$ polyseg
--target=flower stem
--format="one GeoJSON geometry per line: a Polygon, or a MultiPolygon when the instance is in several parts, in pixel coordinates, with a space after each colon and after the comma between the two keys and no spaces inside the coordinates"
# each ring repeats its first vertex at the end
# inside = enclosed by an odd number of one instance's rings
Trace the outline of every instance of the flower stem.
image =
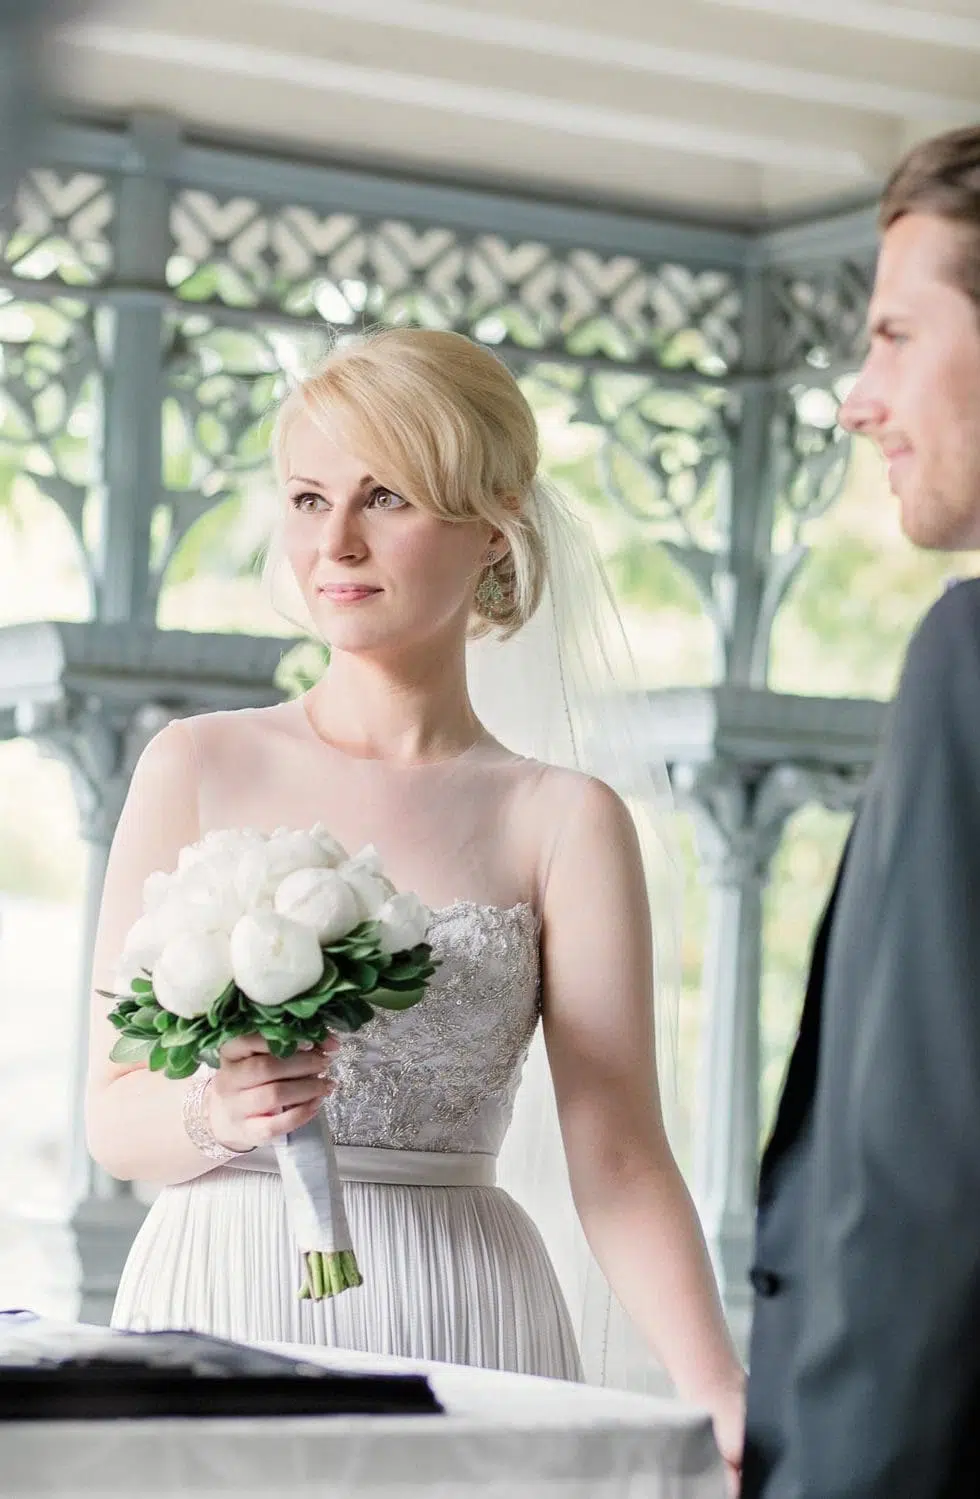
{"type": "Polygon", "coordinates": [[[348,1289],[356,1288],[364,1283],[353,1252],[347,1251],[325,1253],[318,1251],[310,1251],[304,1257],[307,1270],[307,1277],[299,1294],[301,1299],[321,1300],[337,1295],[348,1289]]]}

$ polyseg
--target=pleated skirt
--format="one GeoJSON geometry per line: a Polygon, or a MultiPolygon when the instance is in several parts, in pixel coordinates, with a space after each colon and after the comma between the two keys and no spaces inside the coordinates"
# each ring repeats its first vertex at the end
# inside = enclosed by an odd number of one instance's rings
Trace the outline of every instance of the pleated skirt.
{"type": "Polygon", "coordinates": [[[489,1186],[427,1186],[345,1181],[345,1204],[364,1285],[321,1302],[299,1300],[302,1264],[288,1227],[281,1181],[276,1173],[222,1167],[188,1184],[165,1188],[155,1200],[135,1240],[121,1278],[111,1325],[136,1330],[189,1329],[232,1340],[304,1343],[573,1380],[583,1378],[574,1332],[550,1259],[534,1223],[505,1191],[489,1186]]]}

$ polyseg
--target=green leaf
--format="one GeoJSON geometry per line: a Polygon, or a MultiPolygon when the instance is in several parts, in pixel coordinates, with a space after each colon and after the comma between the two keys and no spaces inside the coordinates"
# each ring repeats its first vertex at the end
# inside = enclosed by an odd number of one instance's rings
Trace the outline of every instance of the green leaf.
{"type": "Polygon", "coordinates": [[[351,965],[351,977],[359,989],[363,992],[370,992],[377,984],[379,975],[378,970],[375,966],[366,962],[356,962],[351,965]]]}
{"type": "Polygon", "coordinates": [[[356,995],[350,995],[337,1000],[324,1012],[323,1018],[330,1028],[352,1032],[358,1030],[372,1019],[374,1014],[372,1005],[356,995]]]}
{"type": "MultiPolygon", "coordinates": [[[[238,1038],[243,1033],[235,1028],[225,1027],[207,1039],[206,1045],[217,1054],[228,1042],[238,1038]]],[[[254,1031],[254,1026],[249,1029],[254,1031]]]]}
{"type": "Polygon", "coordinates": [[[147,1032],[155,1031],[157,1018],[161,1012],[159,1006],[155,1005],[143,1005],[135,1011],[130,1019],[129,1024],[147,1032]]]}
{"type": "Polygon", "coordinates": [[[123,1035],[116,1040],[110,1052],[110,1060],[118,1064],[126,1065],[147,1061],[155,1045],[151,1039],[123,1035]]]}
{"type": "Polygon", "coordinates": [[[175,1018],[170,1012],[161,1009],[155,1018],[154,1023],[155,1032],[162,1033],[168,1030],[174,1022],[175,1018]]]}
{"type": "Polygon", "coordinates": [[[150,1071],[154,1072],[163,1070],[165,1068],[168,1056],[168,1052],[165,1046],[158,1042],[153,1045],[148,1057],[148,1066],[150,1071]]]}
{"type": "Polygon", "coordinates": [[[370,997],[371,1004],[380,1008],[390,1011],[403,1011],[411,1008],[422,1000],[426,990],[422,987],[411,990],[394,990],[386,988],[380,988],[373,991],[370,997]]]}
{"type": "Polygon", "coordinates": [[[339,969],[331,957],[324,953],[324,969],[314,988],[316,992],[329,989],[340,977],[339,969]]]}
{"type": "Polygon", "coordinates": [[[286,1024],[281,1023],[274,1025],[262,1025],[259,1029],[259,1034],[270,1043],[275,1042],[283,1044],[289,1044],[295,1046],[295,1037],[293,1029],[286,1024]]]}
{"type": "Polygon", "coordinates": [[[179,1065],[175,1065],[174,1055],[171,1051],[166,1074],[171,1080],[182,1080],[193,1075],[198,1069],[198,1060],[196,1056],[184,1061],[179,1065]]]}
{"type": "Polygon", "coordinates": [[[355,961],[368,960],[374,960],[381,955],[376,942],[369,941],[351,944],[345,951],[343,955],[347,959],[355,961]]]}
{"type": "Polygon", "coordinates": [[[131,980],[130,987],[133,994],[140,995],[151,995],[153,992],[153,986],[150,980],[136,977],[131,980]]]}
{"type": "Polygon", "coordinates": [[[167,1059],[165,1071],[167,1076],[173,1079],[181,1078],[196,1070],[198,1053],[196,1046],[175,1047],[170,1050],[167,1059]]]}
{"type": "Polygon", "coordinates": [[[307,1019],[312,1017],[321,1007],[320,999],[315,995],[307,998],[299,999],[288,1002],[282,1007],[285,1012],[300,1019],[307,1019]]]}
{"type": "Polygon", "coordinates": [[[275,1023],[279,1020],[282,1006],[265,1006],[254,1003],[250,1007],[250,1012],[256,1022],[275,1023]]]}
{"type": "MultiPolygon", "coordinates": [[[[188,1035],[178,1027],[173,1027],[159,1037],[159,1044],[169,1050],[182,1048],[188,1045],[188,1035]]],[[[194,1040],[193,1035],[190,1039],[192,1045],[194,1040]]]]}
{"type": "Polygon", "coordinates": [[[208,1023],[213,1027],[218,1026],[229,1003],[238,994],[233,980],[212,1003],[207,1012],[208,1023]]]}

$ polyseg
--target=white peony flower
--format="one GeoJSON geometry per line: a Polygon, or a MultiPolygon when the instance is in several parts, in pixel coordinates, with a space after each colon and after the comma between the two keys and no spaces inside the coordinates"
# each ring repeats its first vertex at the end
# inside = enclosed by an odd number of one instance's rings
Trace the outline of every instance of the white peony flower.
{"type": "Polygon", "coordinates": [[[310,836],[315,839],[320,846],[327,860],[327,867],[336,868],[349,859],[347,852],[337,839],[332,836],[322,823],[318,823],[311,829],[310,836]]]}
{"type": "Polygon", "coordinates": [[[240,856],[251,848],[264,845],[266,840],[262,834],[251,828],[212,829],[203,837],[202,844],[207,857],[215,854],[222,855],[240,856]]]}
{"type": "Polygon", "coordinates": [[[313,928],[320,944],[326,945],[344,938],[361,920],[359,903],[352,889],[337,871],[330,869],[301,869],[287,876],[277,889],[274,904],[276,913],[313,928]]]}
{"type": "Polygon", "coordinates": [[[177,874],[181,875],[195,866],[198,862],[206,857],[206,850],[203,840],[182,847],[178,855],[177,866],[177,874]]]}
{"type": "Polygon", "coordinates": [[[143,910],[148,913],[158,908],[166,899],[175,882],[175,875],[165,873],[161,871],[155,871],[148,876],[144,883],[143,890],[143,910]]]}
{"type": "Polygon", "coordinates": [[[264,843],[247,849],[239,859],[234,877],[237,891],[246,908],[252,909],[271,903],[279,884],[290,874],[305,868],[326,868],[329,864],[328,855],[321,843],[307,831],[278,830],[264,843]]]}
{"type": "Polygon", "coordinates": [[[225,989],[233,977],[228,936],[218,932],[205,933],[192,931],[173,937],[165,946],[152,971],[154,993],[160,1005],[172,1013],[190,1020],[203,1014],[225,989]]]}
{"type": "Polygon", "coordinates": [[[153,970],[167,944],[174,939],[188,932],[207,930],[201,923],[188,918],[176,896],[172,894],[138,918],[127,934],[116,970],[115,980],[119,993],[129,989],[133,978],[144,976],[143,970],[153,970]]]}
{"type": "Polygon", "coordinates": [[[431,912],[414,893],[394,894],[380,909],[377,916],[379,927],[379,945],[383,951],[389,954],[412,949],[424,940],[431,918],[431,912]]]}
{"type": "Polygon", "coordinates": [[[120,962],[122,966],[133,970],[144,969],[150,970],[158,960],[167,942],[174,933],[161,918],[161,907],[146,913],[136,921],[127,934],[120,962]]]}
{"type": "Polygon", "coordinates": [[[202,931],[221,931],[228,935],[247,907],[239,891],[236,876],[240,861],[234,854],[213,855],[200,862],[182,876],[179,884],[162,908],[168,920],[177,922],[179,926],[202,931]]]}
{"type": "Polygon", "coordinates": [[[357,897],[361,921],[376,920],[381,907],[396,894],[395,888],[381,872],[381,859],[373,845],[369,845],[353,858],[340,866],[338,871],[357,897]]]}
{"type": "Polygon", "coordinates": [[[375,845],[367,844],[355,855],[347,861],[349,866],[361,868],[375,874],[380,874],[383,868],[382,859],[375,845]]]}
{"type": "Polygon", "coordinates": [[[243,916],[232,931],[230,943],[232,970],[236,984],[256,1003],[269,1006],[278,1005],[310,988],[323,974],[323,959],[316,933],[312,928],[272,912],[252,911],[243,916]]]}

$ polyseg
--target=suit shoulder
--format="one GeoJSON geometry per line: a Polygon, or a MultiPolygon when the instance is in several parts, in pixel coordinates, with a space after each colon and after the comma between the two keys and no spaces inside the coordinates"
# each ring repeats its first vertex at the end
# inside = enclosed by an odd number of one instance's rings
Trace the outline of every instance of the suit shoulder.
{"type": "Polygon", "coordinates": [[[980,724],[980,580],[951,587],[930,609],[915,632],[909,646],[899,688],[889,714],[889,725],[883,745],[884,757],[888,760],[888,747],[903,746],[903,755],[932,755],[940,744],[947,761],[969,742],[972,759],[976,725],[980,724]]]}
{"type": "Polygon", "coordinates": [[[915,631],[910,649],[929,650],[938,645],[970,646],[980,640],[980,578],[962,581],[950,586],[930,608],[915,631]]]}
{"type": "Polygon", "coordinates": [[[909,646],[900,694],[923,693],[932,698],[945,695],[951,685],[968,693],[974,689],[980,693],[980,579],[972,579],[950,587],[928,611],[915,632],[909,646]]]}

